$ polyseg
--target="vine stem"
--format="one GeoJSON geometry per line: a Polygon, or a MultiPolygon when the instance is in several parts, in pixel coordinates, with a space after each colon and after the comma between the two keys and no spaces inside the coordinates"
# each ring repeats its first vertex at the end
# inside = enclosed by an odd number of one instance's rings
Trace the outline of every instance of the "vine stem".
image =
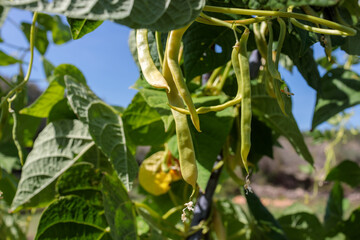
{"type": "Polygon", "coordinates": [[[16,97],[15,98],[10,98],[13,96],[12,95],[17,93],[19,90],[20,92],[29,80],[33,64],[34,53],[35,35],[35,26],[38,14],[37,12],[34,12],[32,23],[30,31],[30,60],[28,68],[27,73],[23,81],[17,85],[11,90],[8,93],[4,98],[0,105],[0,107],[3,106],[4,102],[8,100],[8,99],[12,99],[8,102],[12,102],[16,97]]]}
{"type": "Polygon", "coordinates": [[[278,17],[291,18],[308,21],[317,24],[323,25],[333,29],[332,32],[327,32],[327,34],[332,34],[339,35],[353,36],[356,34],[356,30],[334,22],[324,19],[309,15],[299,13],[287,12],[278,11],[260,10],[233,8],[218,7],[210,6],[204,6],[203,11],[223,13],[232,14],[246,15],[250,15],[274,17],[278,17]]]}

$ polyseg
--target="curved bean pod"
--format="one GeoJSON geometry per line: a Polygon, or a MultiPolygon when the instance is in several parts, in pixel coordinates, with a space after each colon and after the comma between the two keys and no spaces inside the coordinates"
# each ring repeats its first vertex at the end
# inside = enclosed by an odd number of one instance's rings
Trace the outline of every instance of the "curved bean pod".
{"type": "Polygon", "coordinates": [[[170,89],[166,81],[155,65],[151,57],[149,48],[148,43],[148,35],[147,37],[148,30],[146,29],[138,29],[136,32],[136,41],[138,57],[141,69],[146,81],[152,86],[156,88],[159,88],[166,89],[169,93],[170,89]]]}
{"type": "Polygon", "coordinates": [[[166,47],[167,49],[166,58],[173,80],[180,95],[189,110],[192,122],[198,132],[201,132],[199,118],[194,105],[189,91],[184,80],[181,69],[179,65],[178,59],[181,42],[182,37],[188,27],[187,26],[180,29],[174,30],[170,32],[168,43],[166,47]]]}

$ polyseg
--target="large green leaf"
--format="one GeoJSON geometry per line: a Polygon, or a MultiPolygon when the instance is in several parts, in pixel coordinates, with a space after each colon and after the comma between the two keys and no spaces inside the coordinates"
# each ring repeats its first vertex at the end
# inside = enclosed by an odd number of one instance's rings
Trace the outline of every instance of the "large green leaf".
{"type": "Polygon", "coordinates": [[[248,207],[255,220],[257,221],[257,225],[261,227],[262,231],[260,233],[258,232],[254,232],[253,234],[263,237],[257,239],[266,239],[265,236],[270,239],[285,240],[287,239],[286,235],[285,235],[283,230],[280,225],[273,216],[266,208],[261,202],[257,195],[253,193],[248,193],[250,194],[245,194],[245,195],[247,202],[248,207]]]}
{"type": "MultiPolygon", "coordinates": [[[[41,28],[37,27],[35,27],[36,31],[35,38],[35,47],[39,52],[42,55],[44,55],[46,51],[49,44],[49,42],[47,36],[47,31],[41,28]]],[[[30,34],[31,24],[22,22],[21,27],[28,41],[30,41],[30,34]]]]}
{"type": "Polygon", "coordinates": [[[121,117],[123,118],[127,135],[135,145],[160,145],[164,143],[166,139],[167,135],[164,128],[164,124],[160,116],[157,111],[149,106],[140,93],[136,94],[131,103],[127,108],[121,117]]]}
{"type": "Polygon", "coordinates": [[[78,82],[69,76],[65,76],[65,82],[68,93],[68,99],[71,106],[74,111],[82,121],[89,124],[89,131],[96,144],[110,160],[118,174],[124,185],[130,190],[132,182],[135,178],[137,173],[137,164],[128,150],[126,145],[126,141],[121,117],[117,114],[113,108],[99,100],[99,98],[85,85],[78,82]]]}
{"type": "Polygon", "coordinates": [[[51,204],[43,213],[40,220],[35,238],[36,240],[49,239],[75,239],[79,240],[98,239],[109,239],[108,232],[108,225],[101,211],[91,206],[82,198],[75,196],[71,196],[69,197],[61,198],[57,201],[51,204]]]}
{"type": "Polygon", "coordinates": [[[352,187],[357,187],[360,183],[360,168],[358,164],[356,162],[348,160],[344,160],[330,171],[326,178],[326,181],[340,181],[348,184],[352,187]]]}
{"type": "Polygon", "coordinates": [[[324,239],[324,229],[321,223],[318,218],[314,215],[306,212],[298,212],[292,214],[286,215],[279,218],[278,220],[284,231],[287,237],[292,240],[301,240],[305,239],[310,240],[317,240],[324,239]]]}
{"type": "Polygon", "coordinates": [[[187,0],[183,1],[171,0],[159,0],[155,1],[143,0],[100,1],[101,0],[74,0],[70,1],[56,0],[51,1],[33,0],[2,0],[1,4],[5,6],[22,8],[27,10],[60,14],[72,18],[95,20],[111,20],[128,26],[132,28],[147,28],[162,31],[167,31],[179,28],[193,21],[200,12],[205,3],[205,0],[187,0]]]}
{"type": "Polygon", "coordinates": [[[52,81],[47,88],[36,101],[29,106],[25,108],[23,108],[20,112],[20,114],[23,114],[41,118],[47,118],[49,114],[50,111],[54,105],[62,99],[64,98],[65,88],[56,81],[52,81]]]}
{"type": "Polygon", "coordinates": [[[131,240],[137,238],[137,231],[135,210],[134,205],[131,201],[129,197],[126,189],[117,177],[113,177],[107,174],[105,174],[102,181],[102,190],[104,202],[104,207],[106,219],[110,226],[110,233],[113,239],[118,239],[131,240]]]}
{"type": "Polygon", "coordinates": [[[22,174],[16,194],[12,204],[12,211],[20,210],[25,207],[41,206],[51,200],[54,196],[54,184],[56,179],[64,172],[86,152],[94,145],[90,136],[86,125],[77,120],[63,120],[50,123],[39,135],[34,144],[33,149],[28,156],[22,170],[22,174]]]}
{"type": "Polygon", "coordinates": [[[324,225],[326,233],[330,236],[334,236],[338,232],[338,228],[342,222],[343,210],[343,190],[340,183],[339,182],[335,182],[333,187],[330,193],[327,204],[324,219],[324,225]]]}
{"type": "Polygon", "coordinates": [[[72,37],[74,40],[82,38],[85,35],[93,31],[101,25],[103,21],[90,20],[84,19],[79,19],[67,18],[67,20],[70,26],[71,32],[72,37]]]}
{"type": "Polygon", "coordinates": [[[183,38],[184,46],[184,67],[185,77],[189,80],[204,73],[210,72],[214,69],[226,63],[230,59],[232,48],[236,41],[232,30],[227,28],[216,26],[212,26],[199,23],[194,23],[185,33],[183,38]],[[221,52],[215,52],[215,45],[221,49],[221,52]]]}
{"type": "MultiPolygon", "coordinates": [[[[61,196],[76,195],[85,199],[90,204],[102,208],[103,206],[102,201],[102,197],[100,184],[102,177],[102,173],[99,169],[94,168],[93,164],[86,162],[80,162],[75,164],[64,173],[64,174],[60,176],[56,184],[56,190],[61,196]]],[[[84,155],[84,159],[88,156],[84,155]]],[[[89,153],[92,151],[90,149],[89,153]]]]}
{"type": "Polygon", "coordinates": [[[121,117],[115,113],[111,107],[100,101],[97,101],[90,104],[87,109],[89,125],[89,131],[96,144],[110,160],[118,174],[119,177],[128,190],[130,190],[132,185],[132,181],[136,178],[138,169],[137,163],[128,150],[126,144],[125,134],[121,117]]]}
{"type": "Polygon", "coordinates": [[[308,162],[311,164],[314,162],[312,157],[305,142],[302,134],[299,129],[297,124],[291,112],[291,103],[290,98],[283,100],[285,100],[287,116],[284,115],[280,109],[276,99],[273,98],[266,94],[264,89],[262,85],[258,84],[252,87],[252,109],[254,114],[262,121],[266,124],[277,133],[287,138],[294,148],[296,152],[308,162]]]}
{"type": "Polygon", "coordinates": [[[14,64],[19,62],[21,61],[13,57],[8,55],[2,51],[0,49],[0,66],[5,66],[14,64]]]}
{"type": "Polygon", "coordinates": [[[346,70],[342,68],[337,68],[329,71],[322,77],[320,86],[317,92],[317,98],[312,124],[312,128],[314,128],[323,122],[327,120],[338,113],[348,108],[360,103],[360,76],[356,73],[350,70],[346,70]]]}

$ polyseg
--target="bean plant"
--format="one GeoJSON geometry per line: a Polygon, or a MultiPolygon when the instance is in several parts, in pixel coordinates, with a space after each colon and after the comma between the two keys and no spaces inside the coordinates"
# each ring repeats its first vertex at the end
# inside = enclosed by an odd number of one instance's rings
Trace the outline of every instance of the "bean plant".
{"type": "Polygon", "coordinates": [[[292,98],[298,89],[290,89],[281,73],[297,68],[303,79],[317,94],[312,123],[313,130],[329,119],[360,102],[360,77],[350,67],[358,62],[360,34],[360,7],[357,0],[183,0],[132,1],[82,0],[63,1],[19,0],[0,0],[0,12],[3,23],[10,8],[19,8],[33,12],[32,23],[22,23],[22,29],[29,42],[30,59],[18,59],[0,50],[0,66],[19,64],[19,73],[11,79],[1,77],[0,162],[1,169],[0,188],[2,192],[0,224],[1,239],[26,239],[17,222],[17,212],[27,212],[31,209],[43,209],[34,239],[318,239],[359,239],[360,207],[345,217],[343,213],[343,183],[355,188],[360,185],[360,166],[350,159],[330,166],[322,180],[334,182],[322,220],[307,211],[289,212],[276,219],[261,202],[251,185],[252,174],[259,170],[258,164],[264,155],[273,158],[273,146],[279,146],[278,137],[285,137],[299,156],[310,165],[314,167],[314,160],[306,144],[292,113],[292,98]],[[111,21],[133,28],[129,38],[129,46],[140,73],[133,86],[138,92],[126,108],[111,106],[102,100],[90,89],[82,72],[71,64],[52,65],[46,58],[46,50],[50,42],[61,44],[71,40],[78,41],[101,25],[103,21],[111,21]],[[32,104],[28,105],[28,85],[34,60],[34,51],[38,51],[42,58],[43,66],[49,84],[47,88],[32,104]],[[219,196],[215,192],[230,181],[235,183],[247,202],[247,209],[219,196]],[[324,50],[324,59],[315,60],[312,45],[319,41],[324,50]],[[139,146],[150,146],[145,159],[135,160],[135,153],[139,146]],[[344,66],[337,62],[333,50],[345,52],[348,56],[344,66]],[[326,68],[326,74],[320,74],[319,67],[326,68]],[[22,174],[18,181],[15,172],[22,174]]]}

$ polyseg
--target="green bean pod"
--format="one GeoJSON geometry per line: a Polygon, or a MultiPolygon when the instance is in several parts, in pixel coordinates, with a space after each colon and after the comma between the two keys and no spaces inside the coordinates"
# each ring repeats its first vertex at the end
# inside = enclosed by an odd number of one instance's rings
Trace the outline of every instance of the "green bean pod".
{"type": "Polygon", "coordinates": [[[236,42],[236,43],[233,47],[231,58],[231,60],[234,72],[236,77],[238,88],[237,93],[235,98],[241,96],[242,90],[241,92],[242,83],[242,79],[240,66],[239,59],[238,54],[239,56],[240,42],[236,42]]]}
{"type": "MultiPolygon", "coordinates": [[[[174,118],[176,131],[177,140],[179,155],[179,160],[181,172],[184,181],[191,185],[195,190],[198,174],[198,172],[196,163],[195,152],[191,135],[190,130],[188,125],[187,116],[173,109],[171,109],[174,118]]],[[[183,109],[185,107],[182,99],[179,94],[178,90],[173,79],[168,63],[168,59],[167,55],[170,44],[167,44],[166,47],[163,68],[163,74],[171,90],[171,91],[167,93],[168,100],[170,105],[183,109]]]]}
{"type": "Polygon", "coordinates": [[[156,88],[159,88],[166,89],[169,93],[170,89],[166,81],[155,65],[151,57],[148,42],[148,30],[146,29],[138,29],[136,32],[136,39],[138,58],[142,72],[144,76],[146,81],[152,86],[156,88]]]}
{"type": "Polygon", "coordinates": [[[267,57],[267,64],[268,70],[271,76],[274,90],[278,104],[280,108],[284,115],[287,115],[285,109],[285,104],[281,94],[279,83],[280,80],[281,82],[281,76],[275,65],[275,64],[272,58],[273,33],[272,24],[272,23],[268,21],[269,40],[268,44],[267,57]]]}
{"type": "Polygon", "coordinates": [[[241,156],[245,169],[249,175],[247,160],[248,155],[250,151],[251,145],[251,122],[252,118],[251,103],[251,87],[249,66],[249,62],[247,54],[247,42],[250,32],[247,28],[241,36],[240,43],[239,53],[238,56],[241,74],[241,93],[242,97],[241,106],[241,150],[241,156]]]}
{"type": "Polygon", "coordinates": [[[281,50],[285,39],[286,33],[286,26],[285,22],[281,18],[277,18],[277,20],[280,26],[280,32],[278,42],[276,56],[275,62],[275,66],[278,70],[279,59],[280,61],[281,50]]]}
{"type": "Polygon", "coordinates": [[[168,44],[166,45],[167,51],[166,58],[167,56],[167,62],[175,84],[181,97],[185,103],[190,113],[191,119],[197,131],[201,133],[199,118],[192,100],[191,95],[186,85],[178,60],[179,52],[180,50],[182,37],[188,27],[187,26],[180,29],[174,30],[170,32],[168,44]]]}

